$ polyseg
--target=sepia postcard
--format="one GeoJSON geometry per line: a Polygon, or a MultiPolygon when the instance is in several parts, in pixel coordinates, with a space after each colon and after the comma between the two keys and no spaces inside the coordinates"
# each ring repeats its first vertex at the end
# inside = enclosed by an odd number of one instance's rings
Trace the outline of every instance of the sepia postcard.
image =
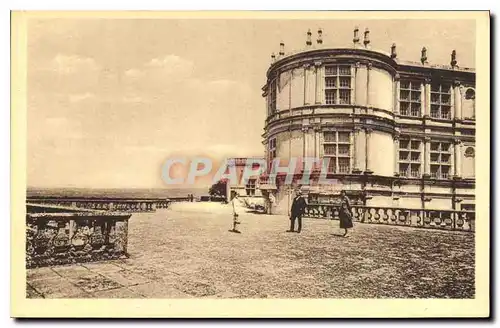
{"type": "Polygon", "coordinates": [[[490,14],[486,11],[419,11],[203,12],[60,12],[12,11],[12,117],[11,317],[245,318],[465,318],[490,316],[489,210],[490,148],[490,14]]]}

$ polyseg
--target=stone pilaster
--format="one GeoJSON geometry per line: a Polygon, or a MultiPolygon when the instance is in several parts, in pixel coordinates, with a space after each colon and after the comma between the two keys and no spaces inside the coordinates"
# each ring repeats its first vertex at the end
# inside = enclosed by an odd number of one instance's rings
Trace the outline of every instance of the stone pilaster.
{"type": "Polygon", "coordinates": [[[430,176],[430,144],[431,140],[430,137],[425,137],[424,140],[424,172],[423,177],[425,178],[429,178],[430,176]]]}
{"type": "Polygon", "coordinates": [[[371,134],[373,130],[370,128],[366,128],[365,131],[365,162],[366,160],[365,165],[366,169],[365,170],[365,174],[372,174],[373,172],[371,169],[371,158],[370,154],[371,144],[371,134]]]}
{"type": "Polygon", "coordinates": [[[399,74],[396,74],[394,77],[393,92],[393,111],[395,115],[399,115],[399,104],[400,84],[400,78],[399,74]]]}
{"type": "Polygon", "coordinates": [[[430,117],[431,99],[431,79],[427,77],[424,81],[424,100],[422,106],[422,113],[424,117],[428,118],[430,117]]]}
{"type": "Polygon", "coordinates": [[[307,157],[307,135],[309,128],[310,127],[306,126],[303,125],[301,130],[302,130],[303,148],[303,152],[302,156],[303,158],[307,157]]]}
{"type": "Polygon", "coordinates": [[[314,63],[315,69],[315,75],[316,79],[315,90],[315,104],[321,104],[322,102],[322,75],[322,63],[320,62],[316,62],[314,63]]]}
{"type": "Polygon", "coordinates": [[[359,150],[358,142],[360,129],[356,126],[353,130],[352,137],[352,146],[353,144],[352,151],[352,162],[353,164],[352,173],[357,174],[361,173],[361,169],[360,168],[361,166],[359,162],[360,155],[358,154],[359,150]]]}
{"type": "Polygon", "coordinates": [[[370,78],[372,66],[372,63],[369,62],[367,65],[367,75],[366,92],[366,99],[367,107],[370,107],[371,105],[370,92],[370,78]]]}
{"type": "Polygon", "coordinates": [[[399,134],[395,134],[393,135],[394,149],[394,174],[395,176],[399,176],[399,138],[400,138],[399,134]]]}
{"type": "Polygon", "coordinates": [[[315,139],[314,148],[314,154],[315,158],[319,158],[322,157],[322,151],[320,151],[321,146],[322,146],[321,142],[322,138],[321,134],[322,132],[321,126],[318,124],[319,125],[315,125],[313,129],[314,135],[314,141],[315,139]]]}
{"type": "Polygon", "coordinates": [[[460,86],[460,82],[456,80],[453,84],[454,105],[454,115],[455,119],[460,120],[462,119],[462,100],[460,86]]]}
{"type": "Polygon", "coordinates": [[[303,68],[304,70],[304,97],[303,101],[304,105],[309,105],[308,100],[308,95],[307,97],[308,89],[309,91],[308,85],[310,82],[308,78],[308,72],[310,65],[311,64],[304,64],[303,68]]]}
{"type": "Polygon", "coordinates": [[[454,141],[454,147],[455,171],[454,169],[455,176],[456,178],[460,178],[462,174],[461,170],[462,154],[461,147],[462,149],[462,141],[457,139],[457,140],[454,141]]]}
{"type": "Polygon", "coordinates": [[[450,156],[450,173],[449,171],[450,177],[455,177],[455,159],[454,152],[455,154],[455,149],[453,148],[452,152],[452,156],[450,156]]]}

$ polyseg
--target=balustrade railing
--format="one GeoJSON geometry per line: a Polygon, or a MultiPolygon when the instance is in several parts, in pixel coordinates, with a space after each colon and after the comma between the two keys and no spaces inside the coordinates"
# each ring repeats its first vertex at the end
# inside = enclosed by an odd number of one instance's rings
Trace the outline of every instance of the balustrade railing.
{"type": "Polygon", "coordinates": [[[132,214],[117,213],[103,211],[97,212],[87,212],[33,213],[28,213],[26,217],[27,240],[26,245],[26,268],[75,263],[123,258],[127,256],[128,228],[128,221],[132,214]]]}
{"type": "MultiPolygon", "coordinates": [[[[428,209],[412,209],[392,207],[381,207],[354,205],[352,209],[353,220],[358,222],[379,224],[398,225],[425,228],[443,229],[448,230],[475,231],[475,211],[469,211],[448,210],[428,209]]],[[[339,206],[332,204],[314,204],[308,204],[304,217],[331,219],[339,219],[339,206]]]]}
{"type": "Polygon", "coordinates": [[[171,200],[165,199],[132,199],[110,198],[82,198],[60,197],[38,197],[27,197],[27,203],[33,203],[77,208],[81,209],[100,210],[112,211],[131,212],[153,212],[158,208],[167,208],[171,200]]]}

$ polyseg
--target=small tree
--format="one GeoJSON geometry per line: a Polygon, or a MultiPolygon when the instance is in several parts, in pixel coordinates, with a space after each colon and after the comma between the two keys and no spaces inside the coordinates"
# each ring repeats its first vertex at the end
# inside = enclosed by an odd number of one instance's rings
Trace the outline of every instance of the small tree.
{"type": "Polygon", "coordinates": [[[226,198],[226,182],[221,180],[222,181],[219,181],[210,187],[209,191],[209,195],[212,197],[222,197],[226,198]]]}

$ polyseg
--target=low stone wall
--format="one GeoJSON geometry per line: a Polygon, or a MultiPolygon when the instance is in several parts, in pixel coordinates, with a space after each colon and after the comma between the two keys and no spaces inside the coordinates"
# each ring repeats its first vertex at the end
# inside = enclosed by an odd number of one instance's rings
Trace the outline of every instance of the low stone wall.
{"type": "Polygon", "coordinates": [[[132,214],[104,211],[79,211],[72,208],[66,208],[58,206],[49,206],[37,204],[27,204],[28,212],[26,216],[26,268],[115,259],[127,257],[128,229],[128,221],[132,214]]]}
{"type": "MultiPolygon", "coordinates": [[[[426,228],[466,231],[475,232],[475,212],[471,211],[442,210],[436,209],[415,209],[391,207],[378,207],[354,205],[352,209],[353,220],[358,222],[379,224],[398,225],[426,228]]],[[[339,211],[339,206],[330,204],[309,204],[306,209],[305,217],[329,219],[338,219],[339,211]]]]}

